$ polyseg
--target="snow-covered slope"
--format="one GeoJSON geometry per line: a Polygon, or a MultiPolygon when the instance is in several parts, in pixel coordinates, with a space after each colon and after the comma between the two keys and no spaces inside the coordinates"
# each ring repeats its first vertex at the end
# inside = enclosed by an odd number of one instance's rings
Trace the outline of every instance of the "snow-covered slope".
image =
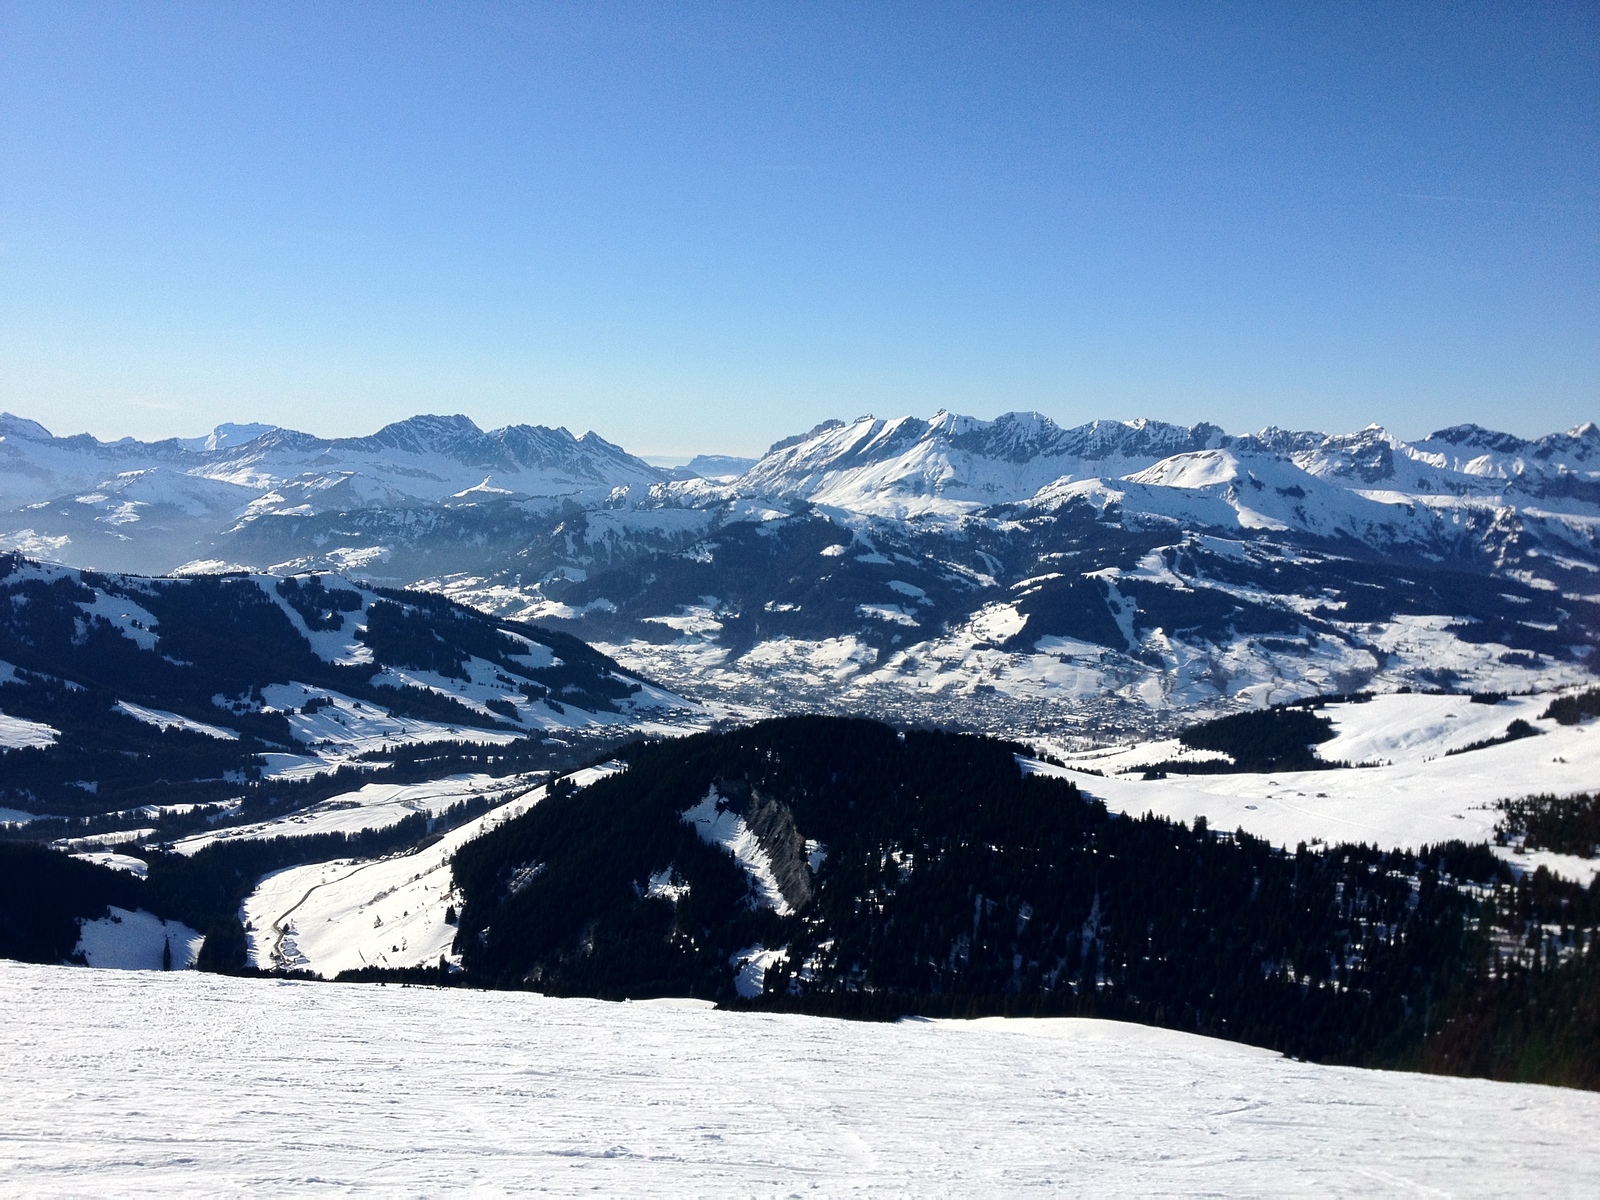
{"type": "Polygon", "coordinates": [[[166,921],[142,910],[132,911],[110,905],[106,917],[81,922],[80,938],[76,949],[90,968],[152,971],[185,969],[192,966],[204,936],[178,921],[166,921]]]}
{"type": "Polygon", "coordinates": [[[576,521],[565,521],[564,564],[537,580],[480,572],[430,584],[495,611],[547,611],[602,642],[618,659],[734,704],[846,708],[919,720],[965,719],[991,728],[1066,725],[1082,718],[1102,728],[1354,688],[1548,689],[1589,679],[1600,615],[1600,469],[1587,448],[1600,436],[1591,425],[1533,443],[1449,429],[1419,449],[1373,427],[1347,436],[1267,430],[1245,437],[1147,422],[1101,422],[1066,430],[1032,413],[983,422],[941,413],[933,418],[834,422],[779,444],[729,489],[718,510],[715,491],[667,491],[589,525],[598,536],[584,546],[576,521]],[[626,522],[685,509],[714,516],[703,533],[684,523],[674,545],[628,537],[626,522]],[[1440,444],[1503,443],[1498,467],[1434,452],[1440,444]]]}
{"type": "MultiPolygon", "coordinates": [[[[683,813],[682,820],[695,828],[698,838],[707,844],[720,847],[738,863],[749,879],[751,901],[754,906],[773,909],[780,916],[790,916],[794,911],[785,896],[775,874],[771,856],[742,814],[730,807],[713,784],[698,804],[683,813]]],[[[670,867],[664,886],[670,887],[670,867]]]]}
{"type": "Polygon", "coordinates": [[[1591,420],[1563,433],[1555,433],[1532,441],[1470,425],[1458,425],[1435,433],[1412,445],[1417,457],[1436,456],[1435,464],[1471,476],[1506,479],[1570,472],[1593,475],[1600,463],[1600,428],[1591,420]]]}
{"type": "Polygon", "coordinates": [[[1178,488],[1200,488],[1234,481],[1207,470],[1205,464],[1225,462],[1213,452],[1226,451],[1260,460],[1278,459],[1343,489],[1378,489],[1408,494],[1501,496],[1509,490],[1578,506],[1592,516],[1600,497],[1600,431],[1592,422],[1533,442],[1465,425],[1443,430],[1417,443],[1406,443],[1376,426],[1346,436],[1267,429],[1256,435],[1234,436],[1206,423],[1186,428],[1148,420],[1100,421],[1065,429],[1038,413],[1009,413],[989,422],[942,412],[931,418],[861,419],[824,425],[804,437],[779,443],[736,482],[749,494],[797,497],[858,512],[892,516],[969,510],[974,506],[1021,500],[1048,484],[1135,476],[1163,460],[1177,464],[1138,481],[1178,488]]]}
{"type": "MultiPolygon", "coordinates": [[[[289,868],[265,877],[243,905],[251,966],[305,970],[328,977],[365,967],[396,968],[434,965],[449,957],[457,929],[447,916],[451,906],[461,904],[451,878],[451,860],[461,847],[527,810],[547,795],[548,787],[517,786],[517,780],[500,780],[496,797],[512,794],[486,814],[455,829],[424,849],[377,860],[339,860],[289,868]]],[[[606,767],[576,771],[569,777],[579,789],[617,769],[606,767]]],[[[270,831],[257,831],[255,836],[273,836],[270,831]]],[[[374,824],[364,815],[360,825],[374,824]]]]}
{"type": "MultiPolygon", "coordinates": [[[[162,812],[238,808],[244,794],[267,782],[301,780],[347,767],[370,771],[416,747],[516,747],[527,770],[539,746],[562,751],[575,739],[667,730],[704,719],[699,707],[631,674],[575,637],[524,624],[496,620],[433,595],[379,589],[332,575],[163,578],[96,574],[0,554],[0,753],[10,760],[0,775],[0,804],[29,813],[114,819],[113,828],[142,828],[162,812]]],[[[358,831],[323,813],[331,831],[358,831]]]]}
{"type": "Polygon", "coordinates": [[[725,1012],[674,1002],[618,1004],[532,994],[242,980],[194,973],[122,975],[0,962],[0,1048],[9,1086],[0,1093],[0,1188],[21,1194],[338,1191],[406,1192],[547,1190],[612,1194],[1015,1194],[1036,1189],[1104,1194],[1592,1194],[1600,1189],[1600,1096],[1572,1090],[1309,1065],[1249,1047],[1134,1025],[1082,1020],[873,1023],[725,1012]]]}
{"type": "Polygon", "coordinates": [[[283,817],[208,830],[175,840],[171,845],[172,852],[188,856],[219,842],[287,837],[304,837],[332,833],[352,834],[389,828],[414,815],[436,818],[454,806],[473,801],[498,806],[514,794],[527,791],[530,783],[519,776],[500,778],[479,774],[455,774],[417,784],[369,783],[353,791],[341,793],[283,817]]]}
{"type": "Polygon", "coordinates": [[[1178,451],[1213,445],[1222,431],[1206,424],[1187,429],[1158,422],[1096,422],[1067,431],[1038,413],[1010,413],[988,422],[941,411],[926,421],[911,416],[885,420],[870,417],[822,428],[794,444],[779,444],[733,484],[740,492],[799,499],[861,513],[892,517],[972,511],[976,507],[1020,500],[1055,480],[1122,474],[1178,451]]]}
{"type": "Polygon", "coordinates": [[[47,747],[55,743],[60,735],[58,731],[43,723],[10,716],[0,713],[0,751],[30,747],[37,748],[47,747]]]}
{"type": "MultiPolygon", "coordinates": [[[[1359,842],[1414,850],[1452,840],[1492,842],[1500,816],[1495,802],[1536,793],[1571,794],[1593,791],[1600,782],[1600,726],[1592,722],[1567,727],[1539,717],[1549,702],[1547,697],[1511,697],[1494,704],[1475,703],[1467,696],[1388,694],[1360,703],[1335,703],[1317,711],[1332,720],[1335,738],[1316,747],[1322,760],[1355,764],[1351,769],[1220,774],[1170,774],[1165,778],[1144,780],[1144,767],[1178,758],[1176,741],[1139,742],[1086,750],[1052,746],[1068,770],[1035,763],[1030,769],[1067,776],[1114,811],[1137,815],[1150,812],[1188,823],[1202,816],[1217,830],[1242,829],[1288,849],[1300,842],[1359,842]],[[1475,744],[1502,737],[1515,720],[1527,721],[1540,735],[1468,750],[1475,744]]],[[[1600,872],[1600,859],[1500,848],[1507,861],[1531,871],[1542,865],[1586,885],[1600,872]]]]}
{"type": "Polygon", "coordinates": [[[1424,514],[1421,528],[1416,527],[1417,505],[1398,495],[1378,500],[1360,492],[1330,484],[1289,461],[1273,456],[1228,450],[1208,450],[1175,455],[1127,477],[1125,483],[1141,487],[1119,489],[1123,513],[1137,512],[1170,517],[1189,527],[1227,528],[1230,523],[1240,530],[1299,530],[1324,539],[1348,538],[1365,543],[1400,542],[1426,536],[1433,514],[1424,514]],[[1218,501],[1238,515],[1231,521],[1202,506],[1218,501]]]}
{"type": "Polygon", "coordinates": [[[237,448],[225,449],[201,468],[205,475],[262,490],[251,514],[305,508],[311,511],[380,506],[419,500],[437,502],[483,495],[541,498],[608,494],[613,488],[661,482],[665,475],[591,432],[576,438],[563,428],[521,425],[485,432],[464,416],[419,416],[387,426],[369,437],[325,440],[279,429],[237,448]]]}
{"type": "Polygon", "coordinates": [[[361,503],[413,500],[440,501],[472,490],[524,496],[559,496],[663,480],[666,475],[591,432],[576,438],[563,428],[520,425],[484,432],[465,416],[416,416],[360,438],[325,439],[268,426],[223,425],[208,438],[141,443],[129,438],[105,444],[87,435],[56,437],[35,422],[0,413],[0,501],[10,507],[67,500],[92,507],[106,503],[91,493],[108,489],[121,497],[104,519],[138,520],[137,508],[163,505],[211,509],[252,501],[258,510],[296,498],[317,506],[354,499],[361,503]]]}

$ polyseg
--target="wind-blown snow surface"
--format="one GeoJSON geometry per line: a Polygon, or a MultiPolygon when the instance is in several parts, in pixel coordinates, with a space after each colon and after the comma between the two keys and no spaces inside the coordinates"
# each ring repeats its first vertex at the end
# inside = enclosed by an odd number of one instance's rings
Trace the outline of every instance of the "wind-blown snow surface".
{"type": "Polygon", "coordinates": [[[1311,1066],[1245,1046],[1129,1024],[1080,1020],[866,1023],[714,1010],[671,1003],[617,1004],[516,993],[238,980],[189,972],[123,975],[0,962],[0,1049],[9,1085],[0,1092],[0,1189],[15,1193],[343,1190],[429,1194],[451,1189],[662,1194],[1115,1192],[1593,1194],[1600,1190],[1600,1095],[1524,1085],[1311,1066]]]}

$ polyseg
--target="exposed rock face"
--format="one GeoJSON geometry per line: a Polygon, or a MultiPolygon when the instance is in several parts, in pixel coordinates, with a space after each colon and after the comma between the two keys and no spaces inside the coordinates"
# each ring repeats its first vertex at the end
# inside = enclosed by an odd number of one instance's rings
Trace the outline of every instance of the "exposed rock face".
{"type": "Polygon", "coordinates": [[[805,840],[797,829],[791,809],[782,802],[753,790],[744,779],[717,782],[716,789],[724,798],[728,808],[740,814],[769,857],[774,875],[784,899],[793,911],[799,911],[808,903],[813,893],[813,879],[807,860],[805,840]]]}

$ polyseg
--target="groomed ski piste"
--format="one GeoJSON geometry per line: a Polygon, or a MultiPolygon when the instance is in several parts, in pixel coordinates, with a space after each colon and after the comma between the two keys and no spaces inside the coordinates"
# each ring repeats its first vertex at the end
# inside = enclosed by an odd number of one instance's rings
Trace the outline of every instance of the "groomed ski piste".
{"type": "MultiPolygon", "coordinates": [[[[467,778],[499,783],[498,799],[513,794],[485,814],[454,829],[425,848],[377,859],[342,859],[293,867],[267,875],[242,905],[250,963],[257,968],[310,971],[330,978],[343,971],[365,968],[399,969],[456,960],[451,950],[457,931],[449,919],[450,909],[461,904],[452,880],[452,859],[461,847],[502,823],[524,813],[548,794],[548,786],[516,788],[513,782],[467,778]]],[[[612,765],[575,771],[568,777],[580,789],[619,768],[612,765]]],[[[368,825],[369,817],[350,818],[368,825]]]]}
{"type": "Polygon", "coordinates": [[[1078,1019],[865,1022],[717,1011],[688,1002],[610,1003],[529,994],[237,979],[191,972],[111,972],[0,962],[0,1048],[8,1083],[0,1092],[0,1190],[13,1195],[329,1191],[431,1194],[454,1190],[622,1194],[1009,1194],[1036,1190],[1093,1193],[1600,1195],[1600,1095],[1575,1090],[1301,1064],[1261,1049],[1138,1025],[1078,1019]]]}
{"type": "MultiPolygon", "coordinates": [[[[1216,758],[1218,754],[1190,750],[1175,739],[1075,751],[1045,740],[1040,744],[1066,765],[1024,762],[1025,769],[1071,777],[1084,792],[1104,801],[1110,810],[1136,816],[1149,812],[1188,823],[1203,815],[1214,830],[1240,829],[1291,850],[1302,840],[1308,844],[1354,842],[1414,850],[1452,840],[1494,842],[1498,801],[1536,794],[1565,795],[1592,792],[1600,785],[1600,723],[1563,726],[1542,717],[1550,696],[1511,697],[1494,704],[1475,703],[1469,696],[1395,693],[1352,703],[1334,703],[1316,711],[1332,721],[1336,737],[1314,748],[1323,761],[1352,763],[1352,767],[1295,772],[1169,775],[1145,780],[1145,768],[1169,760],[1216,758]],[[1539,734],[1472,750],[1473,745],[1503,736],[1512,721],[1521,719],[1539,734]]],[[[1540,865],[1586,886],[1600,870],[1600,860],[1497,846],[1497,851],[1515,868],[1534,872],[1540,865]]]]}

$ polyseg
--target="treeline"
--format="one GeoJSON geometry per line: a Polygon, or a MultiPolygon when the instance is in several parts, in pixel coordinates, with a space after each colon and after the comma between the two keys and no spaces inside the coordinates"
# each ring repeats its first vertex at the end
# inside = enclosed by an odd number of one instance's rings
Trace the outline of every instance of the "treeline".
{"type": "Polygon", "coordinates": [[[58,733],[52,745],[5,751],[5,769],[0,774],[0,804],[36,812],[42,810],[61,815],[80,815],[152,803],[202,803],[219,798],[229,785],[258,774],[266,743],[247,730],[269,734],[262,718],[240,724],[244,731],[238,740],[226,740],[174,727],[163,729],[114,708],[118,696],[105,688],[72,684],[60,679],[25,674],[21,680],[0,684],[0,709],[10,715],[47,724],[58,733]]]}
{"type": "MultiPolygon", "coordinates": [[[[388,599],[370,605],[365,628],[358,634],[382,661],[435,672],[446,677],[466,679],[465,663],[472,655],[493,663],[507,675],[503,681],[533,700],[555,697],[557,712],[562,702],[591,711],[618,711],[615,702],[640,690],[639,683],[615,674],[621,670],[615,663],[576,638],[515,621],[494,622],[475,611],[436,594],[380,590],[388,599]],[[551,651],[550,665],[528,666],[527,647],[508,634],[507,629],[551,651]]],[[[511,718],[517,710],[506,700],[496,709],[511,718]]]]}
{"type": "Polygon", "coordinates": [[[70,959],[80,936],[80,919],[99,919],[110,905],[131,909],[139,908],[145,894],[143,882],[133,875],[88,863],[39,845],[22,843],[0,843],[0,957],[36,962],[60,962],[70,959]]]}
{"type": "Polygon", "coordinates": [[[1494,829],[1499,844],[1516,843],[1529,850],[1544,850],[1586,858],[1600,857],[1600,794],[1580,794],[1562,797],[1551,794],[1542,794],[1498,802],[1503,816],[1494,829]]]}
{"type": "Polygon", "coordinates": [[[1446,750],[1445,757],[1458,755],[1493,747],[1532,736],[1537,736],[1542,732],[1524,719],[1516,718],[1509,723],[1504,734],[1476,741],[1460,747],[1446,750]]]}
{"type": "MultiPolygon", "coordinates": [[[[1106,1016],[1231,1038],[1321,1062],[1431,1069],[1600,1088],[1600,881],[1586,889],[1542,871],[1518,876],[1485,846],[1450,843],[1411,853],[1355,844],[1285,852],[1243,832],[1114,815],[1068,780],[1022,770],[1023,747],[996,739],[825,717],[789,717],[731,731],[612,748],[630,768],[581,790],[557,785],[542,803],[462,848],[454,861],[462,971],[363,975],[611,997],[700,996],[726,1004],[865,1018],[998,1013],[1106,1016]],[[756,840],[789,912],[758,904],[747,869],[683,818],[710,795],[756,840]],[[737,979],[737,963],[761,947],[777,957],[764,974],[737,979]]],[[[200,965],[212,970],[244,970],[246,941],[237,910],[263,873],[302,863],[396,852],[479,810],[467,800],[430,826],[420,814],[383,831],[214,843],[195,855],[155,854],[144,882],[31,847],[4,898],[9,944],[52,962],[70,953],[78,920],[114,903],[181,920],[207,934],[200,965]]],[[[1596,797],[1534,797],[1506,805],[1501,831],[1526,845],[1588,854],[1595,847],[1596,797]]],[[[413,749],[407,767],[429,773],[443,761],[536,753],[532,747],[413,749]]],[[[1315,710],[1289,709],[1297,738],[1315,710]]]]}
{"type": "MultiPolygon", "coordinates": [[[[1309,707],[1277,705],[1261,710],[1231,715],[1200,723],[1180,733],[1180,742],[1193,748],[1226,753],[1231,759],[1235,771],[1261,772],[1321,769],[1331,765],[1318,758],[1312,747],[1335,737],[1331,720],[1312,711],[1309,707]]],[[[1174,763],[1168,769],[1181,770],[1185,764],[1174,763]]]]}
{"type": "Polygon", "coordinates": [[[1600,716],[1600,688],[1592,688],[1583,692],[1559,697],[1551,701],[1542,715],[1543,718],[1552,719],[1563,725],[1577,725],[1585,718],[1600,716]]]}
{"type": "Polygon", "coordinates": [[[1495,974],[1480,974],[1453,999],[1442,1022],[1417,1044],[1384,1065],[1443,1073],[1600,1090],[1600,951],[1591,945],[1586,952],[1552,966],[1541,960],[1530,966],[1507,966],[1495,974]]]}
{"type": "MultiPolygon", "coordinates": [[[[1318,770],[1353,765],[1346,762],[1330,762],[1318,756],[1315,747],[1336,737],[1332,721],[1316,711],[1334,702],[1359,703],[1371,700],[1371,693],[1327,695],[1203,721],[1182,730],[1178,739],[1188,747],[1227,754],[1227,760],[1168,760],[1145,767],[1147,777],[1181,774],[1259,773],[1318,770]]],[[[1543,715],[1571,724],[1580,719],[1578,713],[1600,712],[1600,688],[1592,692],[1555,700],[1543,715]]],[[[1522,718],[1511,720],[1504,734],[1447,751],[1447,755],[1462,754],[1538,735],[1541,731],[1522,718]]],[[[1506,699],[1502,693],[1473,693],[1471,702],[1493,705],[1506,699]]]]}
{"type": "Polygon", "coordinates": [[[427,834],[428,818],[414,814],[394,825],[352,834],[334,833],[214,842],[190,856],[169,853],[153,855],[149,861],[148,885],[151,903],[163,915],[173,914],[207,936],[196,965],[202,969],[225,972],[241,970],[247,966],[247,941],[238,913],[243,902],[264,875],[289,867],[344,858],[375,858],[410,846],[427,834]]]}
{"type": "Polygon", "coordinates": [[[238,917],[240,907],[264,875],[289,867],[348,858],[367,859],[423,848],[437,841],[444,833],[488,811],[492,801],[486,796],[466,797],[431,817],[417,812],[394,824],[347,834],[342,832],[217,841],[188,856],[171,853],[154,854],[149,860],[148,899],[164,914],[171,913],[207,935],[197,967],[222,972],[242,971],[247,965],[245,931],[238,917]]]}
{"type": "Polygon", "coordinates": [[[606,757],[639,735],[602,726],[593,731],[563,731],[568,741],[557,741],[534,735],[501,746],[462,741],[440,741],[383,747],[363,755],[362,760],[387,764],[381,775],[373,774],[367,778],[407,782],[435,778],[449,774],[467,772],[497,776],[568,770],[599,757],[606,757]]]}
{"type": "Polygon", "coordinates": [[[1314,747],[1335,737],[1332,721],[1314,711],[1336,700],[1362,701],[1371,697],[1358,695],[1321,697],[1207,720],[1187,727],[1179,735],[1180,742],[1194,749],[1214,751],[1227,755],[1226,759],[1188,760],[1180,759],[1154,763],[1145,768],[1147,777],[1158,778],[1168,774],[1225,774],[1230,773],[1316,770],[1349,765],[1327,762],[1318,756],[1314,747]]]}

